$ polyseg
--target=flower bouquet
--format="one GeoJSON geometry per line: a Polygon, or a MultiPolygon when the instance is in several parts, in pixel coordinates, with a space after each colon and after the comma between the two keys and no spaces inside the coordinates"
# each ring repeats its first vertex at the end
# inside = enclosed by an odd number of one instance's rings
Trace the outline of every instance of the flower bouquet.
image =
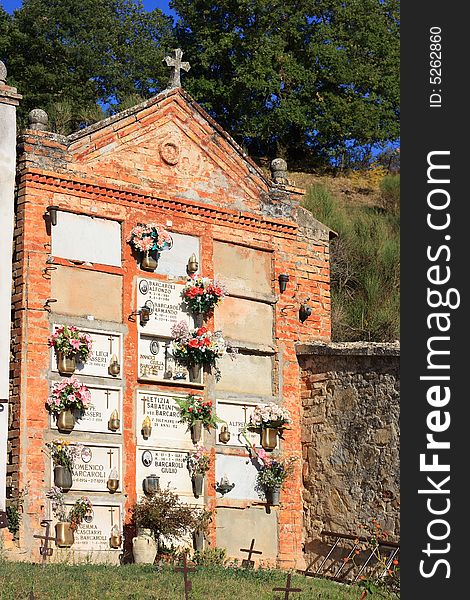
{"type": "Polygon", "coordinates": [[[91,405],[91,394],[88,388],[72,375],[70,378],[54,384],[50,395],[46,401],[46,409],[53,415],[58,416],[57,423],[59,430],[66,431],[71,431],[75,423],[75,411],[82,413],[91,405]]]}
{"type": "Polygon", "coordinates": [[[194,444],[200,441],[202,432],[202,426],[209,428],[213,428],[221,421],[215,414],[212,409],[212,400],[204,401],[202,397],[191,394],[189,394],[184,398],[174,398],[179,408],[181,423],[187,423],[191,431],[192,440],[194,444]]]}
{"type": "Polygon", "coordinates": [[[222,357],[228,349],[228,344],[224,339],[221,331],[211,332],[205,327],[200,327],[190,331],[185,322],[181,322],[172,327],[172,335],[174,339],[172,346],[172,354],[176,362],[187,367],[190,373],[191,381],[198,381],[200,370],[202,366],[207,366],[214,369],[216,380],[220,380],[220,371],[217,367],[217,359],[222,357]]]}
{"type": "Polygon", "coordinates": [[[255,451],[261,464],[257,474],[256,485],[256,489],[260,495],[264,496],[269,504],[279,504],[279,494],[287,478],[292,474],[297,457],[290,457],[284,460],[278,460],[269,458],[264,450],[260,449],[255,451]]]}
{"type": "Polygon", "coordinates": [[[58,327],[48,339],[48,343],[49,347],[53,347],[56,352],[59,372],[71,374],[75,371],[75,362],[77,355],[85,363],[92,348],[92,340],[90,335],[79,331],[77,327],[64,325],[58,327]]]}
{"type": "Polygon", "coordinates": [[[291,422],[291,419],[289,411],[273,402],[257,404],[252,414],[248,428],[253,431],[260,431],[261,435],[261,444],[265,450],[273,450],[277,444],[277,436],[282,434],[285,429],[285,425],[291,422]]]}
{"type": "Polygon", "coordinates": [[[67,441],[62,439],[55,439],[46,443],[47,452],[53,461],[54,469],[54,484],[65,492],[69,491],[72,486],[72,470],[75,460],[80,456],[83,446],[82,444],[71,444],[67,441]]]}
{"type": "Polygon", "coordinates": [[[173,241],[169,232],[160,225],[155,223],[150,223],[146,224],[138,223],[131,230],[126,242],[132,245],[134,249],[145,254],[141,264],[142,268],[149,271],[154,271],[158,263],[158,256],[162,251],[171,249],[173,245],[173,241]],[[152,257],[151,253],[155,254],[152,257]]]}
{"type": "Polygon", "coordinates": [[[53,515],[57,518],[58,522],[55,526],[56,536],[56,544],[60,547],[70,547],[74,542],[74,531],[76,531],[87,515],[91,513],[93,508],[90,500],[87,496],[83,496],[75,501],[75,502],[68,510],[65,504],[64,497],[62,491],[59,487],[54,486],[46,493],[46,497],[51,500],[51,506],[53,515]]]}
{"type": "Polygon", "coordinates": [[[210,466],[210,455],[208,450],[202,445],[198,445],[196,449],[188,454],[187,459],[187,466],[192,480],[194,497],[198,498],[202,494],[204,477],[210,466]]]}
{"type": "Polygon", "coordinates": [[[219,304],[225,295],[225,291],[220,283],[207,277],[198,276],[192,275],[188,280],[182,291],[182,297],[188,309],[196,315],[205,315],[211,312],[216,305],[219,304]]]}

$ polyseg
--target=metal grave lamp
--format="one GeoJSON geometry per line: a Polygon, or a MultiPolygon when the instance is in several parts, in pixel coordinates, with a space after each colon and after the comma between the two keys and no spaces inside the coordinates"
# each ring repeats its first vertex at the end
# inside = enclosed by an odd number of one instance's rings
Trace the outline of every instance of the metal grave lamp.
{"type": "Polygon", "coordinates": [[[50,221],[50,222],[52,226],[56,226],[57,224],[57,213],[59,208],[60,207],[51,205],[46,208],[50,221]]]}
{"type": "Polygon", "coordinates": [[[223,495],[224,495],[229,492],[235,487],[235,483],[230,483],[230,482],[228,478],[224,473],[221,478],[220,482],[216,483],[215,490],[223,495]]]}
{"type": "Polygon", "coordinates": [[[152,474],[144,478],[143,483],[143,490],[146,495],[150,495],[154,494],[160,490],[159,476],[152,474]]]}
{"type": "Polygon", "coordinates": [[[108,371],[110,375],[115,376],[119,375],[120,371],[120,365],[116,354],[113,354],[111,358],[110,364],[108,368],[108,371]]]}
{"type": "Polygon", "coordinates": [[[112,431],[116,431],[119,429],[120,425],[120,421],[118,412],[115,408],[111,414],[108,423],[108,429],[112,431]]]}
{"type": "Polygon", "coordinates": [[[225,444],[229,442],[231,436],[227,425],[225,424],[221,426],[220,431],[218,438],[220,442],[225,444]]]}
{"type": "Polygon", "coordinates": [[[117,525],[113,525],[111,529],[110,537],[109,540],[109,544],[111,548],[116,549],[120,548],[122,544],[122,536],[117,525]]]}
{"type": "Polygon", "coordinates": [[[302,323],[312,314],[312,307],[310,307],[307,303],[303,303],[300,307],[299,312],[299,318],[302,323]]]}
{"type": "Polygon", "coordinates": [[[119,486],[119,476],[116,468],[112,468],[107,481],[107,487],[110,492],[110,493],[114,493],[118,490],[119,486]]]}
{"type": "Polygon", "coordinates": [[[187,271],[188,275],[192,275],[196,273],[199,267],[195,253],[193,253],[190,257],[187,264],[187,271]]]}
{"type": "Polygon", "coordinates": [[[287,284],[289,280],[289,275],[287,274],[280,274],[278,278],[280,291],[281,295],[286,290],[287,284]]]}
{"type": "Polygon", "coordinates": [[[143,326],[147,323],[148,323],[150,319],[151,309],[147,306],[145,305],[140,308],[139,312],[140,318],[140,325],[143,326]]]}
{"type": "Polygon", "coordinates": [[[143,438],[147,440],[150,436],[152,431],[152,426],[151,421],[148,415],[144,418],[142,425],[141,431],[142,431],[143,438]]]}

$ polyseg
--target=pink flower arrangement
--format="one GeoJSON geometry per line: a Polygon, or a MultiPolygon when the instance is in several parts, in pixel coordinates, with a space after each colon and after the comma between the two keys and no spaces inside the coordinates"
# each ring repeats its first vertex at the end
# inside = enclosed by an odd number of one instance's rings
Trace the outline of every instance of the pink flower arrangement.
{"type": "Polygon", "coordinates": [[[222,300],[226,293],[221,283],[214,281],[207,277],[196,276],[192,275],[188,280],[182,291],[182,297],[188,308],[194,313],[207,313],[213,309],[222,300]]]}
{"type": "Polygon", "coordinates": [[[204,475],[209,469],[210,465],[210,453],[205,447],[201,445],[197,445],[196,449],[188,454],[187,459],[187,466],[191,477],[196,474],[204,475]]]}
{"type": "Polygon", "coordinates": [[[79,331],[77,327],[64,325],[65,326],[59,326],[48,339],[48,346],[54,348],[56,353],[61,352],[67,357],[75,355],[79,355],[84,362],[87,358],[92,348],[92,340],[90,335],[79,331]]]}
{"type": "Polygon", "coordinates": [[[164,250],[170,250],[173,244],[173,241],[169,232],[160,225],[155,223],[151,223],[145,224],[139,223],[132,228],[130,233],[127,238],[127,242],[134,246],[136,250],[146,253],[153,251],[160,252],[164,250]]]}
{"type": "Polygon", "coordinates": [[[46,409],[52,414],[57,414],[64,410],[70,409],[82,412],[86,410],[91,405],[91,394],[88,388],[73,376],[56,383],[55,383],[52,389],[51,394],[46,401],[46,409]]]}

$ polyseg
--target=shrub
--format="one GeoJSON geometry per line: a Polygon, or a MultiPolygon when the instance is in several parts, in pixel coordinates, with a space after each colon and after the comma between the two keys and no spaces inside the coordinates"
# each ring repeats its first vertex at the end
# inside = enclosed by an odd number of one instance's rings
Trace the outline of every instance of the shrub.
{"type": "Polygon", "coordinates": [[[383,178],[380,183],[381,198],[381,202],[384,209],[395,214],[400,208],[400,174],[395,174],[393,175],[388,175],[383,178]]]}
{"type": "Polygon", "coordinates": [[[190,506],[181,502],[178,495],[166,489],[160,490],[150,496],[143,497],[142,499],[135,503],[131,510],[131,514],[133,522],[137,527],[151,530],[157,542],[161,537],[181,539],[193,532],[196,526],[197,514],[197,510],[190,506]]]}
{"type": "Polygon", "coordinates": [[[399,229],[399,216],[397,212],[393,213],[366,206],[342,206],[323,185],[311,186],[303,204],[316,218],[338,233],[338,237],[332,241],[330,251],[331,271],[332,323],[332,338],[336,341],[353,341],[357,340],[380,341],[391,341],[399,338],[399,268],[400,264],[399,229]]]}
{"type": "Polygon", "coordinates": [[[199,551],[195,551],[192,560],[198,565],[206,567],[221,565],[221,566],[225,564],[227,560],[226,549],[222,548],[215,547],[213,548],[209,548],[199,551]]]}

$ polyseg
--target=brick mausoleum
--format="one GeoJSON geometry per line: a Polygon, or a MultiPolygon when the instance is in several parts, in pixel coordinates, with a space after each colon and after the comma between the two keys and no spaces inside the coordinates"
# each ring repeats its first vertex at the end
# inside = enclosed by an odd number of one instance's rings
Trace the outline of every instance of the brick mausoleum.
{"type": "MultiPolygon", "coordinates": [[[[242,558],[240,551],[256,538],[257,560],[285,567],[304,566],[301,416],[301,374],[295,345],[330,339],[329,242],[331,231],[299,205],[303,192],[288,181],[284,161],[276,161],[270,178],[181,87],[170,87],[155,97],[67,137],[48,132],[47,117],[41,110],[30,113],[30,127],[18,134],[13,262],[12,361],[10,367],[10,414],[8,432],[7,497],[25,491],[18,545],[24,557],[38,559],[40,521],[52,515],[45,493],[53,483],[52,462],[45,452],[45,443],[61,434],[44,406],[52,385],[63,378],[58,372],[56,357],[47,342],[56,325],[73,325],[92,336],[93,348],[89,359],[74,373],[91,391],[93,407],[66,438],[87,448],[76,470],[67,502],[88,494],[94,506],[93,522],[78,530],[72,552],[78,558],[91,554],[94,560],[117,560],[123,549],[110,549],[108,540],[112,524],[124,529],[132,505],[143,493],[143,479],[154,473],[185,501],[215,509],[216,515],[206,544],[226,548],[228,556],[242,558]],[[220,330],[239,352],[233,359],[227,354],[220,360],[221,379],[206,371],[199,383],[192,382],[171,358],[171,326],[181,319],[192,325],[193,316],[182,309],[181,290],[187,279],[188,260],[195,254],[199,274],[224,281],[228,294],[207,324],[210,330],[220,330]],[[281,495],[281,505],[269,507],[254,488],[256,470],[238,433],[257,403],[273,401],[289,409],[293,422],[274,452],[298,458],[293,476],[281,495]],[[185,426],[178,423],[174,399],[192,392],[213,401],[217,414],[229,424],[230,442],[219,442],[219,430],[203,431],[203,442],[214,458],[201,497],[195,499],[184,458],[193,445],[185,426]],[[142,270],[141,257],[125,240],[136,223],[158,222],[171,233],[173,249],[161,253],[155,272],[142,270]],[[117,469],[120,484],[113,494],[106,486],[111,469],[117,469]],[[236,485],[224,495],[215,489],[223,476],[236,485]],[[149,415],[153,432],[145,439],[142,433],[142,422],[149,415]],[[120,416],[117,431],[109,430],[109,419],[114,410],[120,416]],[[150,321],[142,323],[140,308],[151,306],[150,321]],[[280,292],[279,275],[288,274],[287,290],[280,292]],[[303,304],[312,309],[305,321],[298,314],[303,304]],[[118,359],[119,374],[108,370],[114,356],[118,359]]],[[[2,119],[14,119],[15,91],[0,82],[2,119]]],[[[252,433],[249,439],[259,447],[260,436],[252,433]]]]}

